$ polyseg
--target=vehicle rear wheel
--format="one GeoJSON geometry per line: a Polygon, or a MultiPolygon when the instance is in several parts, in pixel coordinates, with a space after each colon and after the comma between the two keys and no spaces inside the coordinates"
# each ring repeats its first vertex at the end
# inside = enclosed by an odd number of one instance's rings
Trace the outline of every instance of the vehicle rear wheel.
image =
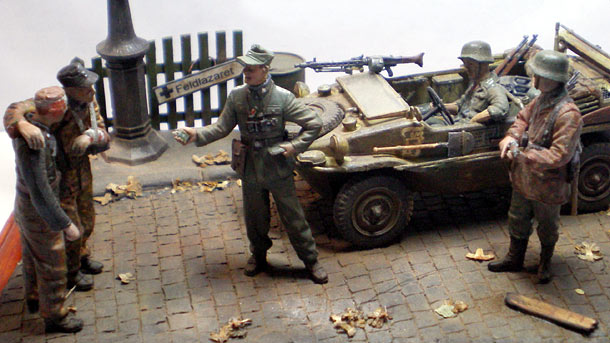
{"type": "Polygon", "coordinates": [[[578,187],[579,193],[578,206],[579,210],[590,212],[607,210],[610,203],[610,143],[599,143],[592,144],[584,148],[581,157],[581,162],[578,187]]]}
{"type": "Polygon", "coordinates": [[[404,230],[413,212],[413,196],[399,179],[389,176],[379,175],[365,178],[354,178],[343,185],[336,198],[334,205],[334,213],[333,218],[338,230],[345,239],[356,246],[364,248],[373,248],[383,246],[395,240],[404,230]]]}
{"type": "MultiPolygon", "coordinates": [[[[322,128],[319,134],[320,137],[331,131],[340,124],[344,117],[344,112],[339,105],[332,101],[326,99],[314,98],[299,98],[295,100],[301,102],[315,111],[319,115],[322,120],[322,128]]],[[[300,132],[301,128],[300,126],[291,122],[286,123],[286,128],[289,138],[293,138],[300,132]]]]}

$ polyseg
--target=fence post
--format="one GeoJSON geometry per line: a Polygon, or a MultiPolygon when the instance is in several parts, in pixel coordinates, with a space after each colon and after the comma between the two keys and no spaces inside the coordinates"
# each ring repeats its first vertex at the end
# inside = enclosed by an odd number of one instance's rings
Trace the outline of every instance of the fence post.
{"type": "Polygon", "coordinates": [[[110,84],[113,112],[113,124],[114,130],[110,148],[106,154],[109,160],[135,165],[157,159],[168,147],[167,142],[152,128],[148,113],[146,99],[145,72],[143,57],[149,49],[149,43],[145,40],[136,36],[133,27],[128,0],[108,0],[108,37],[97,45],[96,50],[106,62],[110,84]]]}

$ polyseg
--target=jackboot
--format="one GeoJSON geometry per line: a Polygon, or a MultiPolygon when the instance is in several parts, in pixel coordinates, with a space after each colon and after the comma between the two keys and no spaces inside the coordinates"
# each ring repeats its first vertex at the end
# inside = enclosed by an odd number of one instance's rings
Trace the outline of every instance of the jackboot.
{"type": "Polygon", "coordinates": [[[73,333],[81,331],[83,327],[83,321],[80,319],[75,317],[73,313],[69,312],[66,316],[60,319],[56,320],[48,318],[44,318],[45,326],[45,331],[48,333],[56,332],[69,333],[73,333]]]}
{"type": "Polygon", "coordinates": [[[506,256],[501,260],[494,262],[490,262],[487,266],[489,271],[494,272],[517,272],[522,270],[526,251],[527,247],[528,241],[527,239],[518,239],[511,237],[509,250],[506,256]]]}
{"type": "Polygon", "coordinates": [[[82,257],[81,260],[81,265],[80,270],[82,273],[89,274],[98,274],[102,272],[104,266],[101,262],[93,260],[88,257],[82,257]]]}
{"type": "Polygon", "coordinates": [[[543,284],[549,283],[552,278],[551,265],[551,261],[554,251],[555,244],[548,246],[542,246],[540,254],[540,260],[537,273],[538,283],[543,284]]]}
{"type": "Polygon", "coordinates": [[[248,260],[244,270],[244,275],[251,277],[256,275],[264,271],[268,268],[268,264],[266,258],[266,254],[262,255],[251,255],[248,260]]]}
{"type": "Polygon", "coordinates": [[[314,282],[315,283],[320,284],[324,284],[328,282],[328,276],[326,272],[318,261],[316,261],[316,262],[310,265],[306,265],[306,269],[307,269],[309,273],[311,278],[314,282]]]}
{"type": "Polygon", "coordinates": [[[69,273],[67,277],[67,289],[72,289],[72,287],[76,286],[75,291],[88,291],[92,289],[94,285],[94,282],[92,276],[84,274],[80,270],[75,273],[69,273]]]}

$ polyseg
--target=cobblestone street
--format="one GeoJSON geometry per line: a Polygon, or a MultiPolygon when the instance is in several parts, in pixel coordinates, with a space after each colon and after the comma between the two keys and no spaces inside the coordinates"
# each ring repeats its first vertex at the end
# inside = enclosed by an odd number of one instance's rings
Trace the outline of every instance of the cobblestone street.
{"type": "MultiPolygon", "coordinates": [[[[399,241],[388,247],[362,251],[353,249],[334,233],[330,204],[309,191],[307,184],[301,181],[297,184],[320,251],[320,261],[329,273],[329,284],[317,285],[311,282],[274,215],[271,233],[273,244],[268,257],[274,271],[251,278],[242,275],[247,258],[247,240],[243,219],[241,189],[233,182],[227,189],[210,193],[189,191],[172,194],[169,190],[151,191],[136,200],[123,200],[104,206],[96,205],[98,216],[92,244],[94,257],[105,262],[105,272],[95,276],[94,291],[73,294],[67,302],[85,322],[85,328],[78,334],[44,334],[44,324],[37,314],[27,314],[23,300],[23,282],[19,266],[1,297],[0,312],[0,342],[204,342],[232,317],[252,318],[246,339],[228,342],[531,342],[607,342],[610,324],[610,277],[606,269],[607,259],[592,263],[577,259],[573,246],[585,241],[597,243],[605,255],[610,254],[610,217],[605,212],[562,218],[561,234],[553,261],[555,277],[549,285],[535,285],[535,275],[524,272],[495,274],[487,271],[486,264],[467,260],[465,254],[482,248],[502,256],[506,253],[508,242],[506,211],[508,201],[506,196],[487,194],[447,198],[431,195],[417,196],[416,211],[409,230],[399,241]],[[540,319],[510,309],[504,305],[505,292],[518,292],[597,319],[600,327],[589,336],[584,336],[540,319]],[[356,306],[367,312],[386,306],[393,319],[381,329],[359,329],[352,339],[334,330],[328,316],[356,306]],[[433,311],[446,299],[462,300],[470,307],[455,318],[443,319],[433,311]],[[125,285],[116,279],[117,274],[132,272],[137,280],[125,285]],[[585,295],[576,294],[575,288],[584,289],[585,295]]],[[[540,243],[534,233],[527,253],[526,265],[537,264],[540,243]]]]}

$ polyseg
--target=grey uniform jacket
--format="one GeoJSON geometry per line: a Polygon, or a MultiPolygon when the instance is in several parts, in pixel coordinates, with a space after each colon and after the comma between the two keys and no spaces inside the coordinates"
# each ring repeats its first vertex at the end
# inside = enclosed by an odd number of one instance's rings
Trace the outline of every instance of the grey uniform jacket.
{"type": "Polygon", "coordinates": [[[195,142],[197,146],[205,145],[228,135],[237,124],[240,131],[242,142],[249,146],[246,161],[246,178],[251,177],[253,181],[261,182],[273,180],[290,176],[294,168],[294,157],[285,157],[281,154],[274,156],[268,153],[268,148],[280,144],[285,141],[285,123],[289,121],[297,124],[302,127],[301,132],[290,141],[297,153],[304,152],[317,137],[322,126],[322,122],[316,112],[297,101],[292,93],[275,85],[270,79],[260,91],[261,99],[256,99],[246,85],[235,88],[229,95],[224,108],[217,122],[202,128],[198,128],[195,142]]]}

